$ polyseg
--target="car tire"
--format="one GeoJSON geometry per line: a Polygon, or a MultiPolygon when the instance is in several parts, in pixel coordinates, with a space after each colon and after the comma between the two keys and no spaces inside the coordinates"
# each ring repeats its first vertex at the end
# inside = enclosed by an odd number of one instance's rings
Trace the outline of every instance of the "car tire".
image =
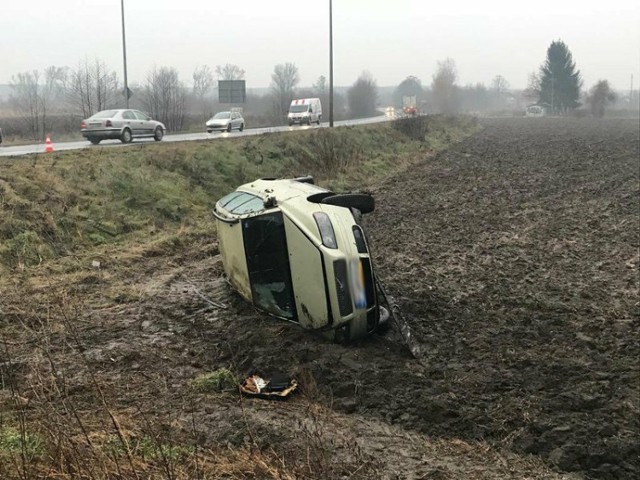
{"type": "Polygon", "coordinates": [[[207,133],[211,134],[213,131],[214,130],[207,130],[207,133]]]}
{"type": "Polygon", "coordinates": [[[354,208],[358,210],[363,214],[365,214],[373,212],[375,208],[375,200],[371,195],[358,193],[350,193],[348,194],[336,194],[322,199],[321,203],[326,204],[350,208],[354,208]]]}
{"type": "Polygon", "coordinates": [[[244,129],[244,123],[241,123],[239,129],[239,130],[241,133],[244,129]]]}
{"type": "Polygon", "coordinates": [[[87,139],[94,145],[98,145],[101,141],[101,139],[99,138],[92,137],[87,139]]]}
{"type": "Polygon", "coordinates": [[[164,130],[160,127],[156,127],[156,128],[154,132],[154,137],[153,137],[155,141],[161,141],[163,138],[164,134],[164,130]]]}
{"type": "Polygon", "coordinates": [[[126,128],[122,131],[120,139],[122,143],[131,143],[133,139],[131,131],[127,128],[126,128]]]}
{"type": "Polygon", "coordinates": [[[230,133],[232,130],[232,126],[230,122],[227,127],[226,131],[230,133]]]}

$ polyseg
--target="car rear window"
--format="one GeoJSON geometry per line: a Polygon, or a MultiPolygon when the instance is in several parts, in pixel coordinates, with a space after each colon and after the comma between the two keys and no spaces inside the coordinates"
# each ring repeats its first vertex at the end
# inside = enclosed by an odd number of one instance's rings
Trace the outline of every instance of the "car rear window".
{"type": "Polygon", "coordinates": [[[102,111],[97,113],[90,118],[112,118],[116,115],[118,111],[116,110],[109,110],[107,111],[102,111]]]}

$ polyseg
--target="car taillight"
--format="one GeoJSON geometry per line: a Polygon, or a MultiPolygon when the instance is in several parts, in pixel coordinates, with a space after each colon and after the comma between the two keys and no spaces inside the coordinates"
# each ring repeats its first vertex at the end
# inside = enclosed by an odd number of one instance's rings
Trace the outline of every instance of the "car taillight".
{"type": "Polygon", "coordinates": [[[107,127],[112,127],[112,123],[111,120],[106,120],[105,125],[107,127]]]}
{"type": "Polygon", "coordinates": [[[82,120],[80,127],[82,129],[86,129],[86,123],[83,121],[82,120]]]}

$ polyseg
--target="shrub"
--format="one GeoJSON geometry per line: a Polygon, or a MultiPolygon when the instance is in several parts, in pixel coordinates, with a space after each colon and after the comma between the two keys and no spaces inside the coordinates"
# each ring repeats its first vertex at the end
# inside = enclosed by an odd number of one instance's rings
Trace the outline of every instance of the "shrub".
{"type": "Polygon", "coordinates": [[[225,368],[221,368],[212,372],[206,373],[198,376],[191,381],[191,386],[197,391],[204,393],[228,391],[231,390],[236,389],[239,384],[238,378],[229,370],[225,368]]]}

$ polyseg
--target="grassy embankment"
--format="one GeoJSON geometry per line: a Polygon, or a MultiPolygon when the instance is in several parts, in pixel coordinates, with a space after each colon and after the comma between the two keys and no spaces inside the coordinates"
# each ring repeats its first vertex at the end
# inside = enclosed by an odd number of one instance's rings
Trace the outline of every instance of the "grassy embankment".
{"type": "MultiPolygon", "coordinates": [[[[136,291],[128,291],[129,272],[135,269],[155,274],[154,266],[183,259],[186,251],[205,257],[215,253],[215,231],[210,210],[217,199],[241,184],[259,177],[313,174],[320,184],[337,190],[363,189],[468,135],[476,127],[471,120],[436,117],[384,125],[320,130],[177,144],[147,144],[125,148],[101,148],[0,160],[0,477],[5,478],[33,478],[54,475],[58,478],[76,478],[80,471],[92,478],[138,478],[138,471],[150,478],[300,478],[293,469],[284,467],[285,453],[214,445],[197,452],[191,440],[153,436],[147,417],[131,413],[124,404],[114,411],[118,389],[97,374],[86,374],[88,380],[67,379],[67,375],[92,371],[85,356],[86,340],[80,338],[92,324],[81,318],[66,318],[81,309],[109,310],[122,303],[136,305],[136,291]],[[88,285],[108,291],[95,306],[86,296],[88,285]],[[94,260],[106,265],[96,286],[94,260]]],[[[317,472],[316,478],[332,478],[332,465],[314,433],[307,436],[300,448],[308,453],[301,472],[317,472]]]]}
{"type": "Polygon", "coordinates": [[[11,273],[43,265],[55,265],[69,269],[80,268],[86,256],[120,254],[144,244],[160,248],[178,248],[186,242],[195,240],[210,241],[214,236],[211,208],[216,200],[239,185],[260,177],[282,177],[312,174],[320,184],[338,190],[366,188],[367,184],[403,168],[429,152],[443,147],[465,135],[472,127],[471,121],[433,117],[420,126],[399,124],[316,130],[291,134],[271,134],[255,137],[174,144],[146,144],[125,149],[99,148],[29,158],[19,157],[0,161],[0,276],[4,279],[11,273]]]}

